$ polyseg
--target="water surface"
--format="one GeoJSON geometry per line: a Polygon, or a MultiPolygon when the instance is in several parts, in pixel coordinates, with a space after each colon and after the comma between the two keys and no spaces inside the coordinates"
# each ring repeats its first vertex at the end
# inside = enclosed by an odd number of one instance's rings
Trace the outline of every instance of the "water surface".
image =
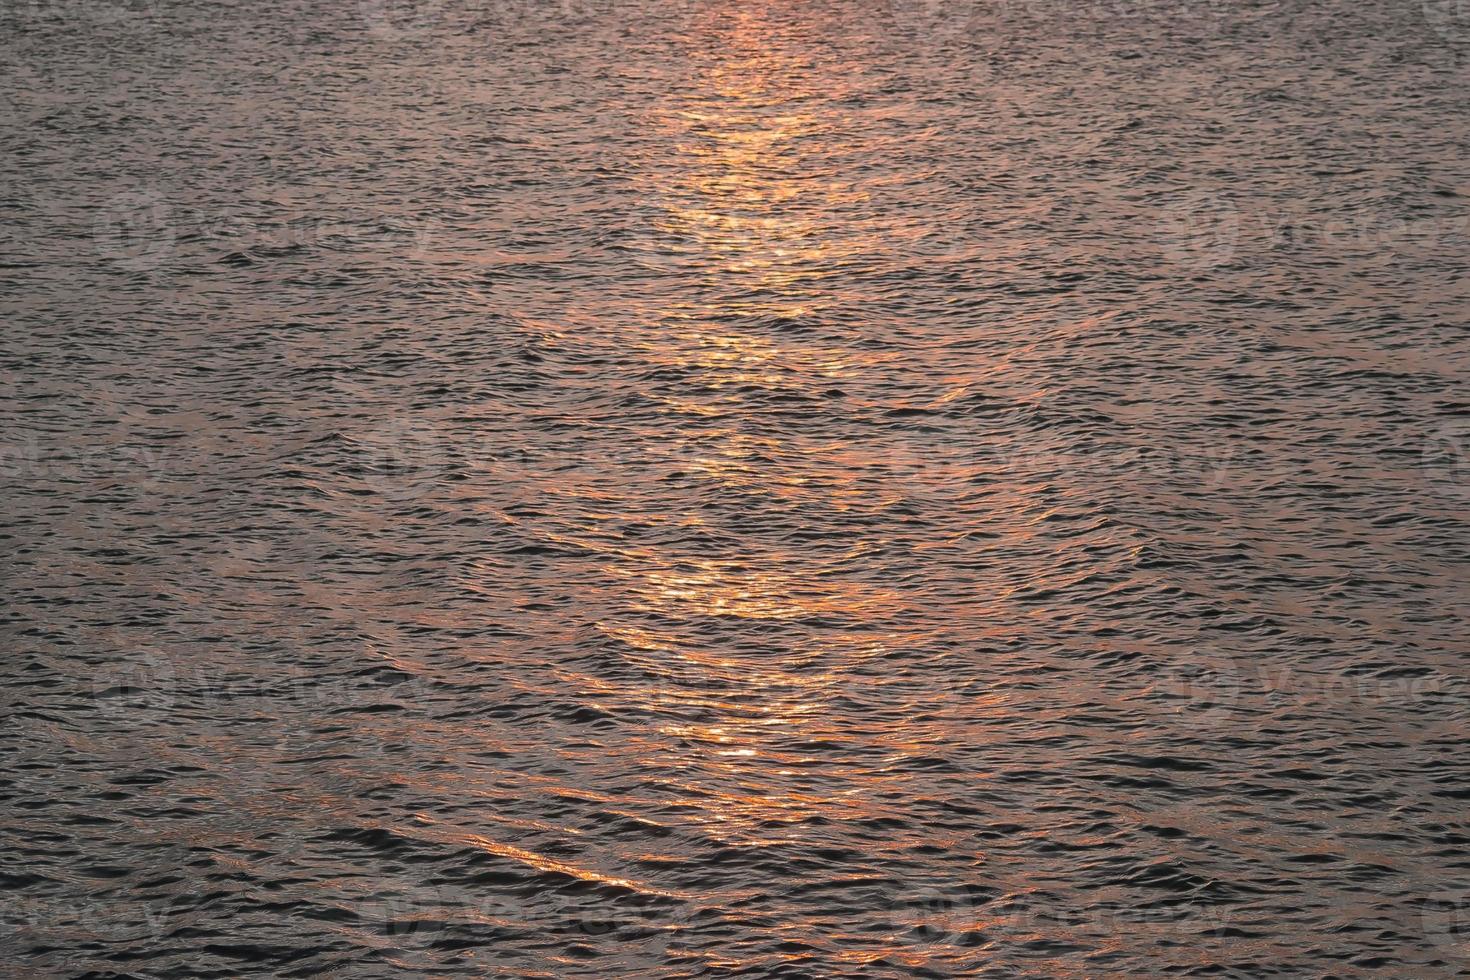
{"type": "Polygon", "coordinates": [[[3,958],[16,976],[994,977],[1452,975],[1470,968],[1466,700],[1469,188],[1465,21],[1446,3],[877,4],[855,0],[569,0],[560,4],[115,1],[5,9],[1,531],[5,550],[3,958]]]}

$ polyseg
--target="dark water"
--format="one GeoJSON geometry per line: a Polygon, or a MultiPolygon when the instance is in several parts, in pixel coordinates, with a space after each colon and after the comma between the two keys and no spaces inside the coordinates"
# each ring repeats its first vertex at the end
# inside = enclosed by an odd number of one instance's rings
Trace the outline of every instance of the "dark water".
{"type": "Polygon", "coordinates": [[[5,572],[0,961],[11,976],[991,977],[1464,975],[1470,968],[1470,774],[1465,622],[1470,610],[1470,112],[1470,14],[1451,0],[1231,4],[778,0],[211,4],[173,0],[32,0],[4,7],[1,534],[5,572]]]}

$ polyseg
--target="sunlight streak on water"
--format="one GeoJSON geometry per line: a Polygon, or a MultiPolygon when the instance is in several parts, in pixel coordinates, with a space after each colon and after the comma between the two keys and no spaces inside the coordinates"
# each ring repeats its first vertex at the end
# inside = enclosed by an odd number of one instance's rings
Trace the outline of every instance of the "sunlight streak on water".
{"type": "Polygon", "coordinates": [[[1453,875],[1465,773],[1465,333],[1466,130],[1455,87],[1454,18],[1379,2],[1230,7],[639,0],[541,5],[363,5],[346,14],[273,0],[230,10],[155,3],[102,29],[81,7],[27,5],[5,43],[25,82],[6,103],[17,251],[0,350],[9,384],[0,527],[10,548],[7,680],[16,695],[1,802],[24,847],[4,874],[6,956],[40,973],[466,975],[535,977],[1305,975],[1361,969],[1429,976],[1461,970],[1467,884],[1453,875]]]}

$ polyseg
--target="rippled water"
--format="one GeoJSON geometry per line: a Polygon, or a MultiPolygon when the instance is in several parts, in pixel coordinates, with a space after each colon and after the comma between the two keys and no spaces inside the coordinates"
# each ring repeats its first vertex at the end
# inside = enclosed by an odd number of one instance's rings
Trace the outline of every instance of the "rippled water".
{"type": "Polygon", "coordinates": [[[5,8],[1,531],[5,548],[2,958],[15,976],[992,977],[1461,975],[1470,970],[1470,774],[1466,675],[1470,196],[1466,16],[1454,2],[1107,3],[807,0],[184,4],[181,0],[34,0],[5,8]]]}

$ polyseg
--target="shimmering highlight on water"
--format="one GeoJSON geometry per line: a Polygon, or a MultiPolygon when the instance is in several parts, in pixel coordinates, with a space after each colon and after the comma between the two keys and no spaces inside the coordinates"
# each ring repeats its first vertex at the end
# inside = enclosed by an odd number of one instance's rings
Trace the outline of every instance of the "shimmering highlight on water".
{"type": "Polygon", "coordinates": [[[0,949],[18,976],[852,977],[1454,974],[1467,970],[1466,439],[1467,25],[1449,5],[1289,1],[1229,5],[699,0],[219,5],[120,1],[7,8],[3,305],[6,736],[0,949]]]}

